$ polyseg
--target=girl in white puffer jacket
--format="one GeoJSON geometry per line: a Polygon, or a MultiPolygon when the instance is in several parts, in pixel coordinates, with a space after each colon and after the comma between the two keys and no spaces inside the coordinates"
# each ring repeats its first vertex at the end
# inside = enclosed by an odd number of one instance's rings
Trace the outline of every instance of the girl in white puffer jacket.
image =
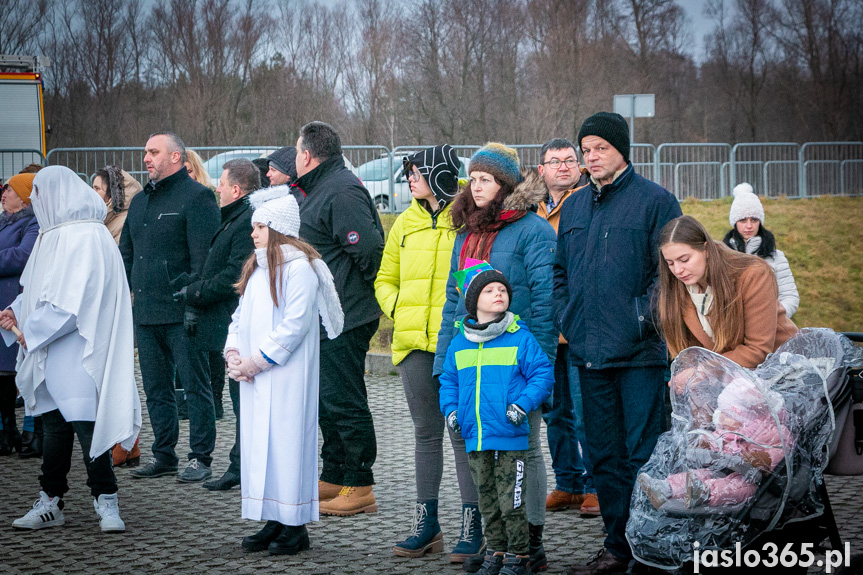
{"type": "Polygon", "coordinates": [[[774,235],[764,227],[764,210],[759,198],[754,194],[752,186],[747,183],[741,183],[733,189],[734,200],[731,207],[729,218],[732,229],[725,235],[723,242],[733,250],[759,256],[770,264],[776,277],[779,293],[779,300],[786,312],[786,316],[790,319],[799,307],[800,297],[787,258],[781,250],[776,249],[774,235]]]}

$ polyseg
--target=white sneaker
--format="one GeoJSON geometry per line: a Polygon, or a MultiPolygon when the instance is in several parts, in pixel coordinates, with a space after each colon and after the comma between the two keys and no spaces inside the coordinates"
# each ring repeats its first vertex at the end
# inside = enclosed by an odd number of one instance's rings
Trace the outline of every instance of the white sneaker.
{"type": "Polygon", "coordinates": [[[65,521],[62,509],[62,500],[58,497],[50,498],[44,491],[40,491],[40,499],[36,500],[31,510],[24,516],[14,521],[12,527],[20,529],[31,529],[33,530],[64,525],[65,521]]]}
{"type": "Polygon", "coordinates": [[[103,494],[99,496],[97,500],[94,500],[94,508],[100,517],[100,526],[103,533],[125,532],[125,525],[119,514],[118,497],[115,492],[114,494],[103,494]]]}

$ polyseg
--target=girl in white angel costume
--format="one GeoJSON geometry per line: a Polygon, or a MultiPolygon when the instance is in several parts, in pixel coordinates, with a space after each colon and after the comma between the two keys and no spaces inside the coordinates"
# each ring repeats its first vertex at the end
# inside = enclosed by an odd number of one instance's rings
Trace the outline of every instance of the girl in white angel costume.
{"type": "Polygon", "coordinates": [[[317,477],[318,427],[319,349],[321,322],[331,340],[341,333],[344,317],[329,269],[312,246],[299,238],[300,219],[298,204],[285,186],[258,191],[250,197],[255,251],[245,264],[237,288],[241,296],[238,307],[233,315],[224,352],[230,377],[240,382],[242,518],[268,522],[259,532],[243,539],[242,546],[246,551],[268,551],[272,554],[295,554],[310,547],[305,524],[319,519],[318,481],[317,477]]]}

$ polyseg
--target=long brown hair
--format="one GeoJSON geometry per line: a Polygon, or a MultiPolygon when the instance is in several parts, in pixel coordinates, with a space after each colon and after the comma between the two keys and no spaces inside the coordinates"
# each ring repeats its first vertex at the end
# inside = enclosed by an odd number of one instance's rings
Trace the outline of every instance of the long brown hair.
{"type": "Polygon", "coordinates": [[[479,232],[486,231],[499,222],[504,201],[514,190],[513,186],[500,181],[497,177],[493,176],[496,183],[501,186],[496,196],[484,207],[480,209],[475,203],[470,188],[470,182],[463,186],[453,202],[450,213],[454,228],[462,232],[479,232]]]}
{"type": "Polygon", "coordinates": [[[664,246],[673,243],[684,244],[695,250],[706,253],[706,279],[713,292],[713,301],[707,317],[714,334],[714,351],[722,354],[743,338],[744,320],[741,307],[736,304],[741,296],[736,284],[736,279],[741,271],[753,265],[769,265],[757,257],[733,251],[722,243],[714,241],[700,222],[691,216],[685,215],[668,222],[660,232],[659,245],[659,280],[658,307],[662,331],[670,353],[674,357],[687,347],[686,328],[683,318],[684,311],[691,303],[691,299],[683,282],[673,275],[661,251],[664,246]]]}
{"type": "MultiPolygon", "coordinates": [[[[281,251],[281,246],[286,244],[294,247],[304,253],[310,262],[321,257],[315,248],[304,240],[285,235],[269,227],[267,250],[266,254],[270,281],[270,292],[274,306],[278,306],[278,286],[281,285],[283,269],[283,257],[281,251]]],[[[243,295],[252,274],[258,266],[256,255],[253,251],[243,266],[240,278],[234,285],[238,294],[243,295]]]]}

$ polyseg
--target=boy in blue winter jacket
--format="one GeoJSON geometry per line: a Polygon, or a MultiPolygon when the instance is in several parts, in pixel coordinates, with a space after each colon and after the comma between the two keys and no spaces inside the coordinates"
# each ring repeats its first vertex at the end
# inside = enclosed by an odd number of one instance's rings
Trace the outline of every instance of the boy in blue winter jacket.
{"type": "Polygon", "coordinates": [[[529,533],[527,516],[523,505],[529,429],[527,414],[540,406],[551,393],[554,377],[552,365],[534,337],[516,315],[508,311],[512,290],[506,278],[485,261],[455,274],[465,299],[468,315],[457,325],[459,332],[450,343],[440,380],[440,406],[450,428],[464,438],[472,476],[479,492],[479,508],[486,521],[485,530],[487,547],[480,575],[519,575],[529,573],[529,533]]]}

